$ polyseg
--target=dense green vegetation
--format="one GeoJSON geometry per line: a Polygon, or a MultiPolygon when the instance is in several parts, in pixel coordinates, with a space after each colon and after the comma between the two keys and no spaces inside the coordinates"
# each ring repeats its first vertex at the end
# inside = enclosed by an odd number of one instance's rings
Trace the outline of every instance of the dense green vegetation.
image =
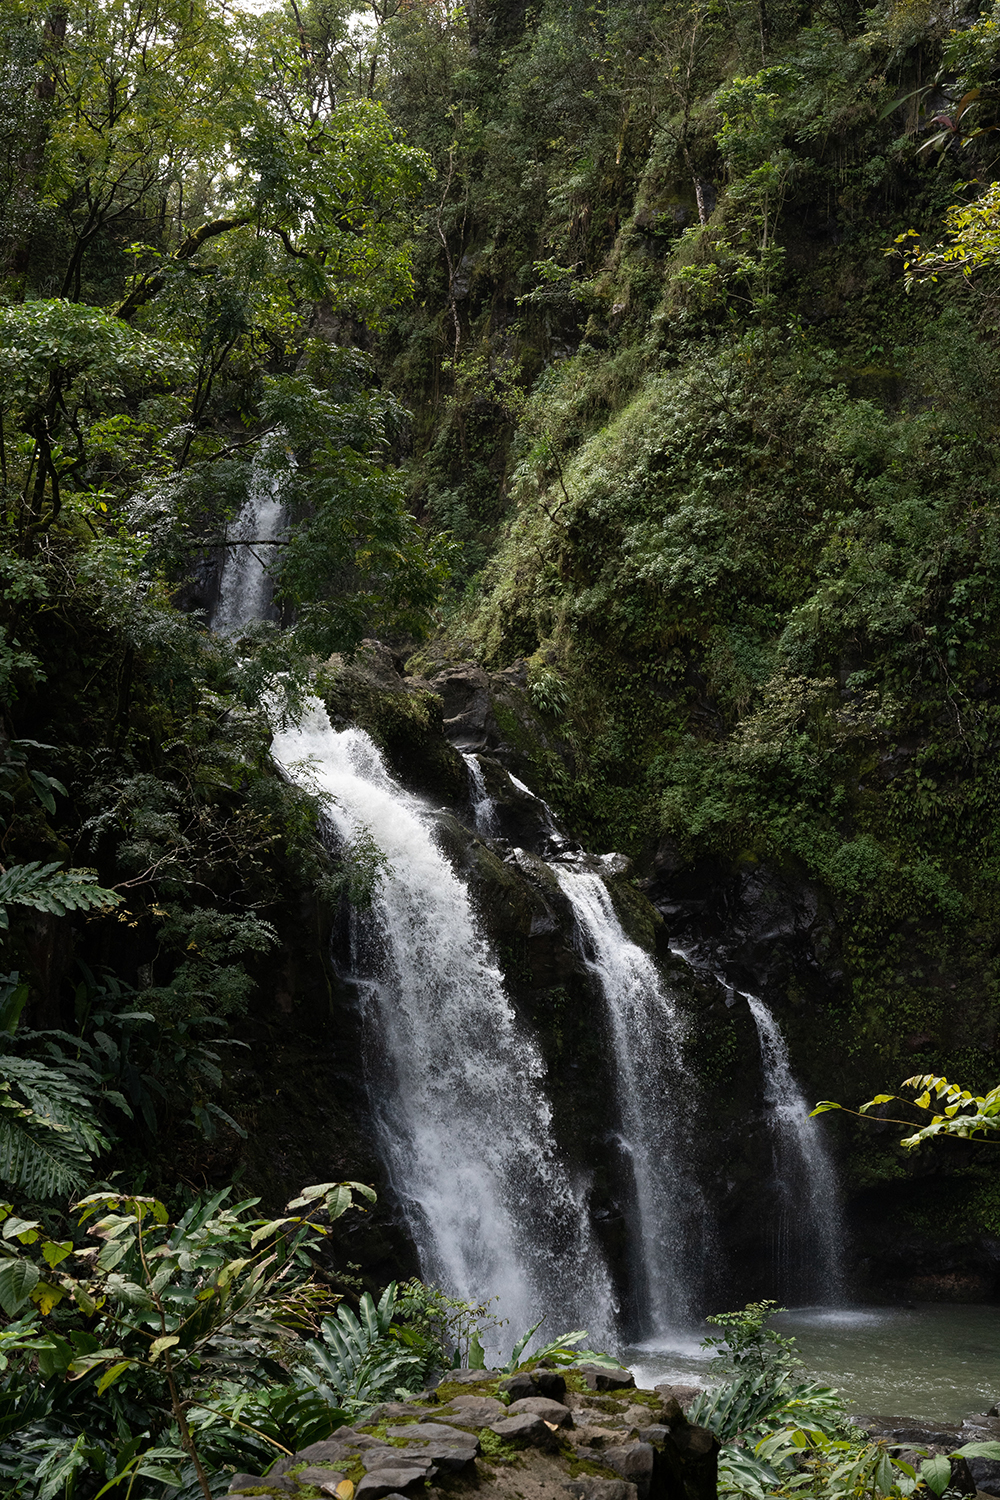
{"type": "MultiPolygon", "coordinates": [[[[414,254],[421,296],[395,313],[381,347],[388,382],[415,412],[409,473],[416,513],[457,542],[445,622],[455,657],[473,653],[493,668],[527,657],[530,694],[547,732],[528,745],[534,782],[589,845],[631,851],[644,871],[657,844],[675,868],[766,872],[817,891],[832,917],[821,960],[842,974],[811,1040],[850,1089],[881,1084],[889,1066],[958,1069],[980,1092],[996,1080],[997,651],[996,18],[989,5],[959,20],[917,5],[774,7],[760,3],[474,7],[468,20],[414,7],[382,21],[375,93],[438,167],[414,254]]],[[[992,1191],[976,1170],[965,1188],[927,1187],[926,1212],[940,1236],[963,1232],[972,1191],[983,1228],[1000,1222],[992,1191]]],[[[871,1183],[903,1175],[899,1160],[858,1142],[857,1172],[871,1183]]]]}
{"type": "Polygon", "coordinates": [[[20,1029],[1,1068],[12,1110],[3,1127],[51,1144],[46,1171],[24,1162],[5,1135],[5,1176],[30,1192],[68,1192],[130,1114],[144,1133],[138,1163],[158,1128],[241,1129],[217,1097],[223,1081],[215,1046],[254,986],[248,965],[276,945],[275,917],[285,901],[334,899],[340,886],[316,835],[317,806],[274,775],[260,693],[277,670],[293,695],[309,652],[349,649],[369,630],[420,631],[442,571],[404,505],[402,487],[387,461],[399,415],[359,349],[323,337],[330,320],[364,320],[369,329],[411,290],[407,205],[430,171],[422,151],[399,143],[383,110],[372,101],[336,100],[331,79],[298,49],[292,17],[226,18],[211,6],[115,4],[66,11],[30,4],[5,7],[0,44],[5,79],[0,180],[0,258],[5,296],[0,309],[0,680],[5,827],[0,897],[10,921],[7,1032],[13,1036],[24,1001],[41,1030],[20,1029]],[[296,622],[284,632],[264,624],[243,647],[211,638],[189,580],[215,547],[253,545],[226,532],[248,493],[263,488],[280,495],[293,522],[273,564],[281,606],[296,622]],[[61,915],[90,908],[95,931],[77,947],[61,915]],[[84,1095],[102,1115],[92,1139],[79,1134],[84,1095]]]}
{"type": "Polygon", "coordinates": [[[996,393],[992,197],[976,198],[994,163],[996,30],[991,9],[957,29],[916,6],[780,8],[694,5],[537,7],[522,26],[498,9],[473,50],[461,28],[427,27],[450,124],[436,148],[417,106],[431,75],[386,77],[386,103],[436,155],[440,192],[416,260],[421,287],[439,294],[396,315],[386,344],[391,382],[416,409],[413,493],[431,528],[446,527],[461,544],[448,630],[492,666],[527,656],[534,695],[568,754],[536,749],[536,778],[563,814],[591,842],[642,853],[666,836],[684,861],[773,866],[818,884],[833,902],[848,979],[839,999],[839,1045],[849,1053],[962,1050],[969,1078],[988,1080],[995,1027],[996,393]],[[955,253],[933,254],[951,203],[955,253]]]}

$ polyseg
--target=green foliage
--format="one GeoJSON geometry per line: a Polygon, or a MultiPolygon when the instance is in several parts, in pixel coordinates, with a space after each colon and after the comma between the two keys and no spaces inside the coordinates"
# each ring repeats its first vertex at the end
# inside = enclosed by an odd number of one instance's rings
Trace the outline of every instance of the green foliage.
{"type": "Polygon", "coordinates": [[[576,1348],[587,1336],[587,1330],[571,1331],[533,1350],[526,1361],[522,1357],[527,1346],[541,1325],[542,1320],[522,1335],[514,1346],[510,1359],[503,1367],[504,1373],[512,1373],[524,1364],[544,1363],[562,1368],[571,1368],[578,1365],[594,1364],[610,1368],[619,1368],[619,1362],[608,1354],[585,1348],[576,1348]]]}
{"type": "MultiPolygon", "coordinates": [[[[913,1106],[931,1115],[931,1121],[899,1141],[904,1148],[912,1149],[941,1135],[960,1139],[989,1138],[1000,1129],[1000,1085],[980,1097],[942,1077],[926,1073],[903,1080],[902,1087],[911,1089],[919,1096],[912,1100],[889,1094],[879,1094],[852,1113],[863,1116],[873,1109],[880,1108],[877,1118],[912,1128],[912,1122],[891,1118],[880,1112],[883,1105],[899,1103],[913,1106]]],[[[831,1101],[821,1101],[811,1113],[815,1115],[831,1110],[843,1110],[844,1106],[831,1101]]]]}
{"type": "Polygon", "coordinates": [[[4,1332],[0,1461],[37,1500],[51,1494],[51,1475],[118,1484],[144,1476],[174,1485],[193,1484],[211,1500],[210,1474],[221,1462],[268,1463],[267,1454],[288,1450],[282,1438],[298,1443],[325,1436],[345,1419],[344,1413],[318,1402],[279,1359],[334,1298],[312,1275],[315,1251],[335,1220],[373,1192],[361,1183],[326,1184],[306,1188],[276,1220],[249,1217],[257,1199],[227,1207],[228,1187],[207,1200],[196,1199],[175,1223],[157,1199],[103,1192],[89,1195],[76,1205],[78,1225],[99,1242],[95,1251],[74,1256],[74,1240],[52,1241],[40,1223],[3,1208],[0,1305],[13,1318],[31,1297],[45,1321],[23,1317],[4,1332]],[[139,1428],[123,1445],[122,1422],[139,1428]],[[72,1439],[82,1426],[87,1438],[72,1439]]]}
{"type": "Polygon", "coordinates": [[[979,271],[995,265],[1000,257],[1000,185],[992,183],[969,204],[953,204],[948,208],[945,219],[947,243],[924,248],[916,231],[909,230],[896,237],[895,243],[899,246],[908,289],[922,281],[937,282],[940,276],[958,274],[969,279],[979,271]]]}
{"type": "Polygon", "coordinates": [[[377,1305],[366,1291],[360,1299],[358,1315],[342,1304],[334,1316],[322,1320],[319,1338],[306,1342],[298,1372],[299,1380],[311,1387],[323,1400],[352,1414],[383,1399],[422,1388],[440,1356],[440,1351],[433,1343],[422,1348],[398,1335],[393,1326],[397,1289],[396,1283],[389,1284],[377,1305]]]}
{"type": "Polygon", "coordinates": [[[795,1340],[781,1336],[774,1328],[767,1326],[773,1316],[786,1310],[772,1300],[747,1303],[743,1310],[707,1316],[706,1321],[724,1330],[723,1336],[703,1339],[703,1347],[724,1350],[726,1361],[738,1372],[746,1365],[758,1373],[765,1374],[777,1367],[788,1370],[798,1363],[794,1350],[795,1340]]]}
{"type": "Polygon", "coordinates": [[[702,1342],[710,1349],[725,1345],[736,1375],[726,1383],[700,1391],[688,1411],[688,1419],[711,1430],[719,1440],[719,1492],[762,1499],[775,1495],[807,1494],[821,1500],[850,1496],[860,1500],[888,1497],[905,1500],[923,1488],[940,1496],[951,1481],[951,1457],[1000,1456],[1000,1444],[969,1444],[948,1456],[929,1457],[924,1449],[917,1452],[924,1460],[917,1470],[883,1441],[862,1442],[836,1390],[797,1378],[794,1340],[782,1338],[764,1324],[778,1309],[773,1302],[762,1302],[708,1319],[726,1331],[726,1339],[711,1338],[702,1342]]]}
{"type": "MultiPolygon", "coordinates": [[[[88,1176],[94,1159],[109,1147],[109,1141],[97,1122],[94,1105],[96,1078],[91,1070],[79,1064],[59,1067],[24,1057],[0,1054],[0,1179],[25,1194],[32,1201],[65,1197],[81,1186],[88,1176]]],[[[112,1095],[111,1100],[128,1111],[122,1096],[112,1095]]]]}
{"type": "Polygon", "coordinates": [[[0,930],[8,928],[7,904],[15,903],[58,916],[77,910],[83,911],[113,907],[121,901],[121,895],[96,884],[97,878],[93,871],[78,870],[60,871],[58,863],[40,865],[37,861],[14,866],[0,873],[0,930]]]}

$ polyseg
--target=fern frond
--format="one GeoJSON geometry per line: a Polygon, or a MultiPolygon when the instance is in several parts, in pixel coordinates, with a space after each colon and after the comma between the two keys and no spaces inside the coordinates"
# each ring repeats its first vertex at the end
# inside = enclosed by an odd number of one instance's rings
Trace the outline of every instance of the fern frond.
{"type": "Polygon", "coordinates": [[[122,898],[118,893],[97,885],[95,873],[82,869],[60,870],[59,862],[47,864],[33,861],[0,871],[0,930],[8,927],[6,906],[12,903],[24,905],[59,916],[73,910],[87,910],[119,904],[122,898]]]}

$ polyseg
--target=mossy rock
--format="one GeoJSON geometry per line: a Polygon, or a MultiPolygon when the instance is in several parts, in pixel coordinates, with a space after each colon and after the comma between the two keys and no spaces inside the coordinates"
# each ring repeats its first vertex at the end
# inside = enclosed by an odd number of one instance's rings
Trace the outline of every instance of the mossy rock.
{"type": "Polygon", "coordinates": [[[387,648],[369,642],[350,663],[339,657],[329,659],[316,682],[334,725],[353,724],[367,732],[383,752],[391,769],[409,789],[448,801],[460,801],[467,795],[467,773],[461,756],[444,736],[441,701],[431,690],[405,685],[387,648]]]}

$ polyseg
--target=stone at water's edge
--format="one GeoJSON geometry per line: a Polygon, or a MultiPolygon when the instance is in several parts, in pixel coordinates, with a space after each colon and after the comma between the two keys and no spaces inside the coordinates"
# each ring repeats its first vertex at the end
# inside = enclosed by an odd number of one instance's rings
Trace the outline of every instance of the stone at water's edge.
{"type": "MultiPolygon", "coordinates": [[[[970,1442],[1000,1441],[1000,1419],[995,1405],[988,1414],[968,1417],[961,1423],[928,1424],[901,1417],[858,1418],[858,1424],[875,1437],[886,1439],[901,1449],[899,1456],[909,1463],[918,1464],[924,1456],[948,1454],[970,1442]]],[[[987,1458],[974,1457],[953,1459],[949,1489],[959,1495],[1000,1497],[1000,1462],[987,1458]]]]}
{"type": "Polygon", "coordinates": [[[441,1387],[408,1400],[373,1408],[353,1426],[340,1428],[330,1438],[276,1463],[267,1476],[236,1475],[229,1486],[230,1496],[280,1496],[303,1500],[317,1491],[332,1497],[346,1478],[354,1485],[352,1500],[393,1500],[397,1497],[453,1500],[468,1493],[469,1500],[648,1500],[717,1500],[717,1441],[709,1431],[689,1423],[670,1386],[661,1393],[636,1389],[630,1372],[591,1367],[562,1373],[541,1369],[505,1379],[496,1372],[447,1372],[441,1387]],[[561,1401],[550,1394],[561,1386],[561,1401]]]}

